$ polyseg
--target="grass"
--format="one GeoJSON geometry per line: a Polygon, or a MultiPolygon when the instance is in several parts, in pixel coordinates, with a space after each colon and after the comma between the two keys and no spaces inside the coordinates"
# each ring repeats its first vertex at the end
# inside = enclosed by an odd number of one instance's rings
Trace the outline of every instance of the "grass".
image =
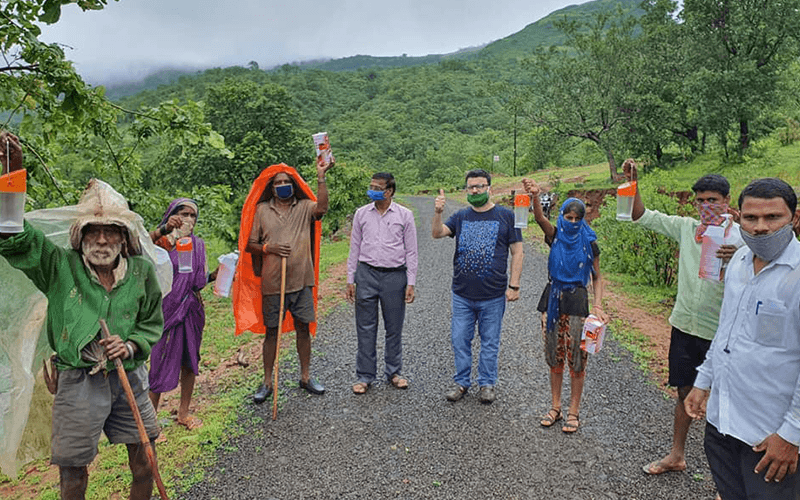
{"type": "Polygon", "coordinates": [[[326,241],[324,244],[324,251],[320,251],[320,281],[324,281],[330,277],[328,270],[333,266],[342,262],[346,261],[349,253],[350,245],[349,238],[336,241],[326,241]]]}
{"type": "Polygon", "coordinates": [[[609,327],[609,331],[612,338],[617,341],[627,350],[631,353],[634,362],[644,373],[649,373],[651,365],[656,361],[656,357],[655,352],[651,349],[653,344],[650,338],[637,330],[630,327],[624,320],[616,319],[612,319],[609,327]]]}
{"type": "Polygon", "coordinates": [[[627,275],[611,273],[603,271],[603,278],[608,281],[612,282],[617,290],[621,292],[627,297],[630,304],[638,308],[660,313],[668,313],[674,304],[675,298],[676,288],[664,285],[659,287],[655,287],[641,284],[627,275]]]}

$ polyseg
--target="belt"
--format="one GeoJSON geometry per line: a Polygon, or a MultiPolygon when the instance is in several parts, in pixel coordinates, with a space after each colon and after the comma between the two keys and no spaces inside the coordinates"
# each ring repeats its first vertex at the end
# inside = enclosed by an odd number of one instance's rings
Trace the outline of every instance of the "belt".
{"type": "Polygon", "coordinates": [[[393,272],[406,271],[407,267],[404,265],[397,267],[391,268],[374,266],[366,263],[367,262],[360,261],[361,264],[363,264],[373,270],[380,272],[393,272]]]}

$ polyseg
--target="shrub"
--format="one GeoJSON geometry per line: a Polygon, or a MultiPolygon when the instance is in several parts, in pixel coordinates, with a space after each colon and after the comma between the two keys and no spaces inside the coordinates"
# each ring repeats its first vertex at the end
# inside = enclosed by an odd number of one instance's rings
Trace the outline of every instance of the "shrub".
{"type": "Polygon", "coordinates": [[[792,144],[800,139],[800,123],[793,119],[787,118],[785,127],[780,127],[777,129],[778,139],[782,146],[787,146],[792,144]]]}
{"type": "MultiPolygon", "coordinates": [[[[654,286],[664,285],[675,286],[677,277],[677,258],[678,246],[674,240],[629,222],[616,221],[616,203],[614,197],[607,197],[600,209],[600,217],[593,222],[593,227],[597,233],[602,253],[601,262],[604,270],[615,273],[626,274],[643,284],[654,286]]],[[[656,187],[645,185],[640,191],[645,207],[669,214],[678,214],[678,202],[673,197],[658,193],[656,187]]]]}

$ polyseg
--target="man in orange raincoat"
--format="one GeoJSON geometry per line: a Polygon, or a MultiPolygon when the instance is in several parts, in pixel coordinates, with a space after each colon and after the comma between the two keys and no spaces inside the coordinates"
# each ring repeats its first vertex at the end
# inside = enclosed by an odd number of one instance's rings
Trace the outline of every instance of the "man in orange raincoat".
{"type": "Polygon", "coordinates": [[[294,169],[284,164],[274,165],[265,169],[253,185],[244,207],[239,245],[245,258],[241,260],[237,270],[237,280],[234,286],[234,306],[238,333],[246,329],[257,333],[266,332],[263,346],[264,380],[254,395],[254,402],[261,405],[272,393],[272,375],[278,337],[281,284],[281,260],[286,259],[284,310],[290,313],[296,333],[296,344],[301,368],[300,387],[313,394],[324,394],[324,387],[310,376],[311,341],[312,325],[315,321],[315,289],[317,276],[314,263],[319,257],[312,244],[319,241],[319,221],[329,208],[325,174],[335,163],[321,158],[317,162],[317,197],[294,169]],[[244,297],[253,294],[253,284],[259,286],[260,281],[260,308],[244,297]],[[255,318],[260,320],[258,324],[247,325],[255,318]]]}

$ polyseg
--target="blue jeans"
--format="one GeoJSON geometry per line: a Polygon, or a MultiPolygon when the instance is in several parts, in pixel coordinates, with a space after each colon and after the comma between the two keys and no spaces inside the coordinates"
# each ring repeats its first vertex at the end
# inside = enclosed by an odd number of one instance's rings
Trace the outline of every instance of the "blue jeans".
{"type": "Polygon", "coordinates": [[[453,293],[452,300],[451,340],[454,354],[455,372],[454,381],[461,386],[467,388],[471,386],[470,378],[472,366],[472,355],[471,344],[477,323],[480,339],[480,350],[478,368],[478,386],[494,386],[497,380],[498,366],[498,357],[502,320],[506,305],[506,299],[504,295],[497,298],[486,300],[470,300],[453,293]]]}

